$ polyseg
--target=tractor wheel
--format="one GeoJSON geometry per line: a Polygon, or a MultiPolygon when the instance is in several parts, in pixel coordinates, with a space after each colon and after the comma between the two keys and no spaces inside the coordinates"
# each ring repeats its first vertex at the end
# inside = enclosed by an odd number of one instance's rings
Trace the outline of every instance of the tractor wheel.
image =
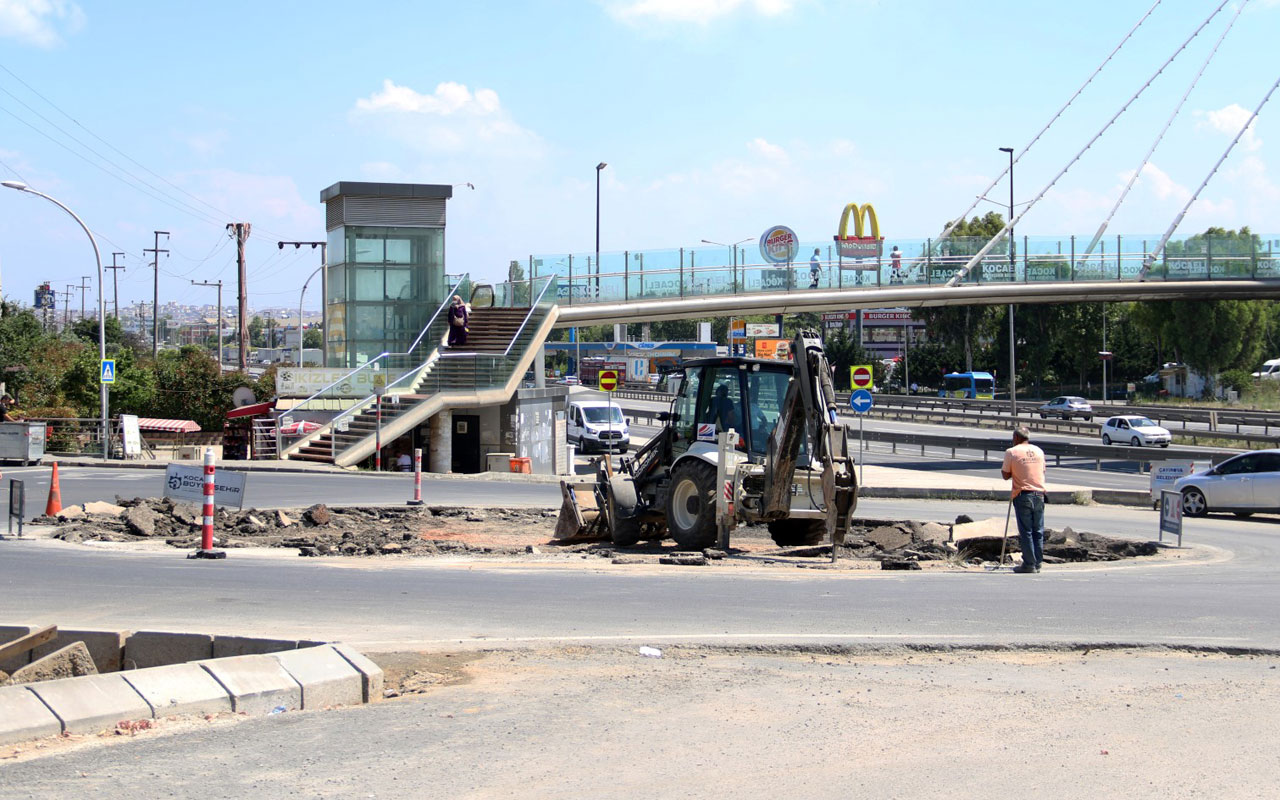
{"type": "Polygon", "coordinates": [[[769,522],[768,529],[773,540],[779,547],[800,546],[812,546],[821,544],[825,538],[825,524],[822,520],[799,519],[783,519],[769,522]]]}
{"type": "Polygon", "coordinates": [[[615,476],[609,479],[609,490],[612,501],[612,507],[610,518],[612,522],[611,541],[615,546],[630,547],[636,545],[641,536],[641,525],[636,516],[638,502],[634,482],[623,476],[615,476]]]}
{"type": "Polygon", "coordinates": [[[715,510],[716,506],[715,490],[716,468],[705,461],[689,458],[677,465],[673,471],[667,506],[667,529],[675,541],[683,550],[701,550],[714,544],[716,540],[715,510]]]}

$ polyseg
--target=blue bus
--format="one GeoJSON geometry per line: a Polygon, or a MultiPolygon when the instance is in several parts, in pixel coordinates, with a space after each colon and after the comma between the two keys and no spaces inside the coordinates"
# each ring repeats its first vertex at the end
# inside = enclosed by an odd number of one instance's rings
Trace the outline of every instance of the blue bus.
{"type": "Polygon", "coordinates": [[[966,372],[962,373],[949,373],[944,376],[944,387],[937,392],[940,397],[949,397],[975,399],[994,399],[995,383],[994,377],[989,372],[966,372]]]}

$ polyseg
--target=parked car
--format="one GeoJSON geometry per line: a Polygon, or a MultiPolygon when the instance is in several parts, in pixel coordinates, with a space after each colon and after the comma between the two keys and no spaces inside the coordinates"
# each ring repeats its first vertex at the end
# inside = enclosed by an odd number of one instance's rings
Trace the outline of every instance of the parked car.
{"type": "Polygon", "coordinates": [[[1257,379],[1280,380],[1280,358],[1266,360],[1260,371],[1252,373],[1252,377],[1257,379]]]}
{"type": "Polygon", "coordinates": [[[582,453],[593,451],[626,453],[629,447],[629,419],[624,417],[620,407],[612,401],[596,400],[573,400],[568,403],[566,413],[568,441],[582,453]]]}
{"type": "Polygon", "coordinates": [[[1280,448],[1245,453],[1224,461],[1213,467],[1184,477],[1175,482],[1174,489],[1181,493],[1183,513],[1190,516],[1200,516],[1210,511],[1229,511],[1243,517],[1259,512],[1280,512],[1280,448]]]}
{"type": "Polygon", "coordinates": [[[1171,433],[1166,429],[1157,425],[1147,417],[1135,415],[1110,417],[1101,428],[1101,440],[1104,445],[1116,444],[1129,445],[1137,447],[1158,445],[1162,447],[1168,447],[1171,441],[1171,433]]]}
{"type": "Polygon", "coordinates": [[[1061,396],[1053,399],[1039,407],[1038,411],[1042,419],[1052,416],[1059,416],[1063,419],[1081,418],[1087,421],[1091,420],[1093,416],[1093,409],[1089,401],[1084,398],[1075,396],[1061,396]]]}

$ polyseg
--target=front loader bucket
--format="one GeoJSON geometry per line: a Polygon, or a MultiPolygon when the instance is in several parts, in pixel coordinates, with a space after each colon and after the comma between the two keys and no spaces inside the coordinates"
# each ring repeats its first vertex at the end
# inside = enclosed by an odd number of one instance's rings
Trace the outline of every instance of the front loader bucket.
{"type": "Polygon", "coordinates": [[[585,541],[609,538],[603,527],[603,521],[597,503],[594,483],[586,482],[571,482],[562,480],[560,484],[562,495],[562,504],[552,540],[563,542],[585,541]]]}

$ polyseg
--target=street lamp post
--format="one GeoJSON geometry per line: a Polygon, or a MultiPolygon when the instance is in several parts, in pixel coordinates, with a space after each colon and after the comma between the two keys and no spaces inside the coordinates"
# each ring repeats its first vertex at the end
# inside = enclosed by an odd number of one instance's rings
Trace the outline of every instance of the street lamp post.
{"type": "MultiPolygon", "coordinates": [[[[2,181],[0,185],[44,198],[59,207],[73,218],[81,227],[90,241],[94,252],[98,282],[98,329],[100,364],[105,361],[105,323],[103,281],[103,268],[99,249],[93,234],[81,219],[68,207],[53,197],[31,188],[21,181],[2,181]]],[[[104,460],[109,459],[110,449],[108,419],[108,385],[100,382],[100,399],[102,450],[104,460]]]]}
{"type": "Polygon", "coordinates": [[[601,162],[596,165],[596,207],[595,230],[595,253],[596,279],[595,292],[598,298],[600,291],[600,277],[601,273],[600,262],[600,174],[603,169],[607,167],[607,163],[601,162]]]}
{"type": "MultiPolygon", "coordinates": [[[[1008,306],[1009,330],[1009,373],[1010,407],[1011,417],[1016,418],[1017,412],[1016,389],[1016,346],[1014,322],[1014,306],[1011,302],[1008,306]]],[[[1009,147],[1002,147],[998,149],[1008,154],[1010,162],[1009,167],[1010,188],[1009,203],[1009,221],[1014,219],[1014,161],[1013,157],[1014,149],[1009,147]]],[[[1009,254],[1010,280],[1013,281],[1016,274],[1015,238],[1012,226],[1009,231],[1009,254]]]]}
{"type": "MultiPolygon", "coordinates": [[[[321,265],[315,270],[311,274],[304,283],[300,292],[298,321],[299,335],[298,366],[303,366],[303,337],[302,328],[303,306],[303,297],[310,280],[318,273],[322,273],[321,327],[322,331],[322,363],[327,365],[327,331],[324,324],[325,316],[325,305],[327,301],[327,241],[277,241],[278,249],[282,249],[287,244],[292,244],[296,250],[304,245],[310,246],[313,250],[318,246],[321,250],[321,265]]],[[[470,183],[465,185],[475,189],[470,183]]]]}
{"type": "Polygon", "coordinates": [[[733,281],[734,292],[737,293],[738,289],[738,264],[737,257],[739,245],[750,240],[747,238],[731,244],[727,244],[705,239],[700,240],[704,243],[725,247],[731,249],[731,257],[733,281]]]}

